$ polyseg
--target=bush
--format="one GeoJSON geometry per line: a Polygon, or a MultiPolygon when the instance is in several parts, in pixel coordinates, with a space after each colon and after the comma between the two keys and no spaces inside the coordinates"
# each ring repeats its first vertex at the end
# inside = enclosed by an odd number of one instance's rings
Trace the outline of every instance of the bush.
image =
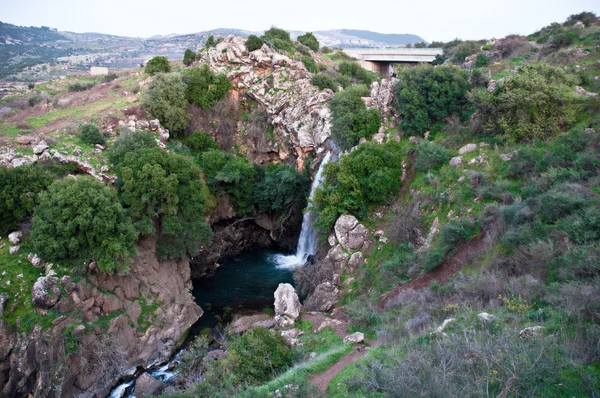
{"type": "Polygon", "coordinates": [[[70,260],[85,267],[92,260],[96,262],[99,270],[106,273],[125,270],[128,256],[133,250],[137,235],[134,228],[118,200],[115,190],[90,177],[82,176],[75,178],[67,178],[54,182],[47,191],[39,194],[39,204],[35,209],[32,223],[31,238],[34,250],[44,259],[48,261],[70,260]]]}
{"type": "Polygon", "coordinates": [[[562,129],[568,128],[574,124],[581,109],[581,100],[574,91],[573,87],[578,82],[564,73],[560,69],[544,64],[531,64],[520,67],[517,72],[509,75],[492,94],[483,89],[475,92],[471,99],[475,104],[478,110],[477,115],[485,133],[500,135],[510,142],[530,141],[536,138],[546,138],[562,129]]]}
{"type": "Polygon", "coordinates": [[[477,68],[485,67],[485,66],[489,65],[490,61],[490,57],[482,54],[478,54],[476,59],[475,66],[477,68]]]}
{"type": "Polygon", "coordinates": [[[306,199],[309,187],[309,182],[308,178],[299,173],[292,165],[271,165],[266,168],[263,178],[256,185],[254,197],[260,211],[264,213],[268,213],[290,211],[303,209],[306,205],[306,199]]]}
{"type": "Polygon", "coordinates": [[[107,83],[117,79],[118,77],[118,75],[114,73],[109,74],[105,75],[102,79],[103,82],[107,83]]]}
{"type": "Polygon", "coordinates": [[[185,91],[185,96],[190,103],[195,103],[203,109],[208,109],[224,98],[232,87],[231,82],[225,74],[214,75],[207,64],[202,66],[203,67],[190,69],[185,78],[187,85],[185,91]]]}
{"type": "Polygon", "coordinates": [[[71,92],[80,92],[85,91],[94,87],[96,83],[92,81],[93,82],[77,82],[68,86],[68,91],[71,92]]]}
{"type": "Polygon", "coordinates": [[[247,50],[251,52],[261,48],[263,44],[264,43],[262,39],[255,35],[249,35],[245,43],[247,50]]]}
{"type": "Polygon", "coordinates": [[[179,155],[168,154],[157,148],[139,150],[126,154],[118,171],[120,180],[121,196],[138,232],[144,235],[157,236],[157,256],[162,259],[169,258],[180,258],[188,254],[193,256],[199,252],[200,245],[209,244],[212,233],[210,228],[204,221],[203,211],[207,195],[207,191],[202,181],[202,174],[199,168],[189,159],[179,155]]]}
{"type": "Polygon", "coordinates": [[[142,149],[157,147],[155,135],[149,132],[135,131],[137,132],[128,132],[119,136],[108,150],[108,159],[113,166],[118,166],[124,159],[127,154],[142,149]]]}
{"type": "Polygon", "coordinates": [[[459,64],[464,62],[467,57],[476,53],[479,51],[479,44],[475,41],[464,41],[459,44],[451,50],[452,57],[449,57],[453,63],[459,64]]]}
{"type": "Polygon", "coordinates": [[[330,75],[326,73],[319,73],[312,76],[311,80],[312,84],[316,86],[321,90],[328,88],[335,92],[337,90],[338,86],[334,78],[330,75]]]}
{"type": "Polygon", "coordinates": [[[320,72],[317,64],[314,59],[310,56],[303,56],[302,55],[301,60],[309,72],[314,73],[320,72]]]}
{"type": "Polygon", "coordinates": [[[214,35],[210,34],[206,40],[205,44],[205,48],[208,49],[217,45],[219,41],[215,40],[214,35]]]}
{"type": "Polygon", "coordinates": [[[148,61],[145,68],[145,73],[152,75],[159,73],[167,73],[171,71],[171,67],[167,57],[165,56],[157,56],[148,61]]]}
{"type": "Polygon", "coordinates": [[[279,50],[293,52],[293,44],[291,40],[290,35],[287,31],[273,27],[266,31],[264,35],[264,39],[274,47],[279,50]]]}
{"type": "Polygon", "coordinates": [[[333,51],[334,50],[327,46],[325,46],[321,48],[321,53],[326,54],[332,53],[333,51]]]}
{"type": "Polygon", "coordinates": [[[202,152],[214,149],[219,149],[219,147],[212,137],[210,133],[204,132],[195,131],[187,138],[186,142],[188,147],[198,152],[202,152]]]}
{"type": "Polygon", "coordinates": [[[142,99],[142,103],[145,110],[153,117],[159,119],[164,126],[175,136],[180,135],[188,125],[189,117],[185,111],[188,106],[188,102],[186,98],[186,86],[177,74],[161,74],[156,75],[142,99]]]}
{"type": "Polygon", "coordinates": [[[454,114],[460,114],[468,103],[466,96],[468,85],[468,72],[457,67],[447,66],[432,67],[427,65],[402,70],[398,75],[399,80],[395,87],[395,107],[402,116],[402,127],[410,134],[420,134],[427,130],[433,123],[440,122],[454,114]]]}
{"type": "Polygon", "coordinates": [[[468,241],[478,232],[478,225],[470,219],[461,218],[456,220],[452,220],[442,227],[441,232],[443,243],[449,248],[455,248],[459,245],[468,241]]]}
{"type": "Polygon", "coordinates": [[[377,133],[379,129],[381,121],[378,111],[374,109],[367,110],[365,105],[361,97],[367,96],[370,90],[365,86],[352,86],[346,90],[336,93],[330,103],[330,107],[332,112],[332,123],[331,134],[332,138],[339,147],[344,150],[350,149],[357,144],[361,138],[368,138],[377,133]]]}
{"type": "Polygon", "coordinates": [[[86,124],[81,127],[81,140],[85,143],[93,146],[97,144],[101,145],[105,145],[106,141],[105,137],[100,131],[98,127],[94,124],[86,124]]]}
{"type": "Polygon", "coordinates": [[[184,65],[188,66],[190,65],[195,61],[197,56],[195,52],[190,49],[186,49],[184,53],[183,61],[184,65]]]}
{"type": "Polygon", "coordinates": [[[36,95],[34,96],[29,98],[28,101],[28,105],[31,107],[33,107],[42,101],[42,99],[41,95],[36,95]]]}
{"type": "Polygon", "coordinates": [[[315,52],[318,52],[319,48],[319,43],[315,36],[314,37],[313,33],[308,32],[303,35],[299,36],[298,37],[298,41],[315,52]]]}
{"type": "Polygon", "coordinates": [[[359,145],[357,149],[350,153],[341,157],[337,162],[328,164],[325,169],[323,186],[315,192],[314,204],[318,215],[317,227],[322,231],[329,231],[337,219],[341,214],[353,214],[359,217],[366,214],[367,206],[387,202],[397,195],[400,188],[400,177],[402,173],[402,162],[404,155],[401,145],[393,140],[384,144],[369,142],[359,145]]]}
{"type": "Polygon", "coordinates": [[[416,155],[415,166],[417,171],[426,172],[448,162],[451,156],[448,150],[444,147],[435,143],[426,141],[418,145],[416,149],[416,155]]]}
{"type": "Polygon", "coordinates": [[[338,68],[339,73],[343,75],[347,76],[353,79],[358,83],[370,86],[374,80],[373,74],[369,73],[370,72],[363,68],[356,62],[347,62],[345,61],[340,64],[338,68]]]}
{"type": "Polygon", "coordinates": [[[0,167],[0,185],[2,188],[0,191],[0,235],[5,235],[14,231],[17,229],[17,224],[31,215],[35,207],[39,203],[38,193],[42,192],[52,183],[53,179],[52,175],[39,165],[24,165],[24,166],[13,168],[0,167]]]}

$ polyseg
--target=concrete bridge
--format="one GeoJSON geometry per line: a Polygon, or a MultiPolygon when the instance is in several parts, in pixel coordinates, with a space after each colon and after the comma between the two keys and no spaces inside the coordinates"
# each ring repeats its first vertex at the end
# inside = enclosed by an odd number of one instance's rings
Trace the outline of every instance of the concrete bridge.
{"type": "Polygon", "coordinates": [[[399,48],[379,49],[367,48],[363,49],[357,48],[343,49],[346,54],[358,60],[362,67],[389,77],[392,73],[392,69],[391,65],[395,63],[421,63],[426,62],[431,64],[437,55],[443,55],[443,49],[439,48],[399,48]]]}

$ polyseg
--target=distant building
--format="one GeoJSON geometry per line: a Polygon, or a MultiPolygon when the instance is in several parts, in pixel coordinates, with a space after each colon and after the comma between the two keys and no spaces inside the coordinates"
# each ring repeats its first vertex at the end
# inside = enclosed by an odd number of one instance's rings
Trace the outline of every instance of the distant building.
{"type": "Polygon", "coordinates": [[[107,67],[99,67],[94,66],[90,67],[90,75],[95,76],[108,75],[109,72],[107,67]]]}

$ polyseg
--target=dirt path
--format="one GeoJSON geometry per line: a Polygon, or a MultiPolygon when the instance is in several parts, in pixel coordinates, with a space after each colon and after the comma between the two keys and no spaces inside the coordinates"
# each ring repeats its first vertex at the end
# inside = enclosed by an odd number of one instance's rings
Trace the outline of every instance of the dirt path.
{"type": "Polygon", "coordinates": [[[344,356],[336,363],[325,371],[326,372],[316,374],[309,377],[309,382],[317,387],[320,391],[325,392],[328,386],[336,375],[344,369],[345,367],[363,357],[367,351],[363,345],[357,345],[352,352],[344,356]]]}

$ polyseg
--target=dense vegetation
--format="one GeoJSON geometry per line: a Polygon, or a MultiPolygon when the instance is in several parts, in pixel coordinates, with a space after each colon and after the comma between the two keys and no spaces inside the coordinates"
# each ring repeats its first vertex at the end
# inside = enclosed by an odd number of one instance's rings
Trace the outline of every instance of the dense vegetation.
{"type": "Polygon", "coordinates": [[[171,70],[171,66],[169,62],[167,57],[163,56],[156,56],[147,62],[144,72],[149,74],[154,75],[158,73],[169,73],[171,70]]]}
{"type": "Polygon", "coordinates": [[[188,104],[186,93],[187,86],[181,79],[179,75],[174,73],[170,74],[159,73],[154,78],[151,84],[143,97],[143,106],[153,117],[158,118],[165,127],[176,136],[181,134],[186,128],[190,118],[186,111],[188,104]]]}
{"type": "Polygon", "coordinates": [[[209,109],[222,99],[232,87],[231,82],[225,74],[214,75],[207,64],[202,66],[188,70],[185,79],[186,86],[185,91],[185,95],[188,101],[199,106],[204,109],[209,109]]]}

